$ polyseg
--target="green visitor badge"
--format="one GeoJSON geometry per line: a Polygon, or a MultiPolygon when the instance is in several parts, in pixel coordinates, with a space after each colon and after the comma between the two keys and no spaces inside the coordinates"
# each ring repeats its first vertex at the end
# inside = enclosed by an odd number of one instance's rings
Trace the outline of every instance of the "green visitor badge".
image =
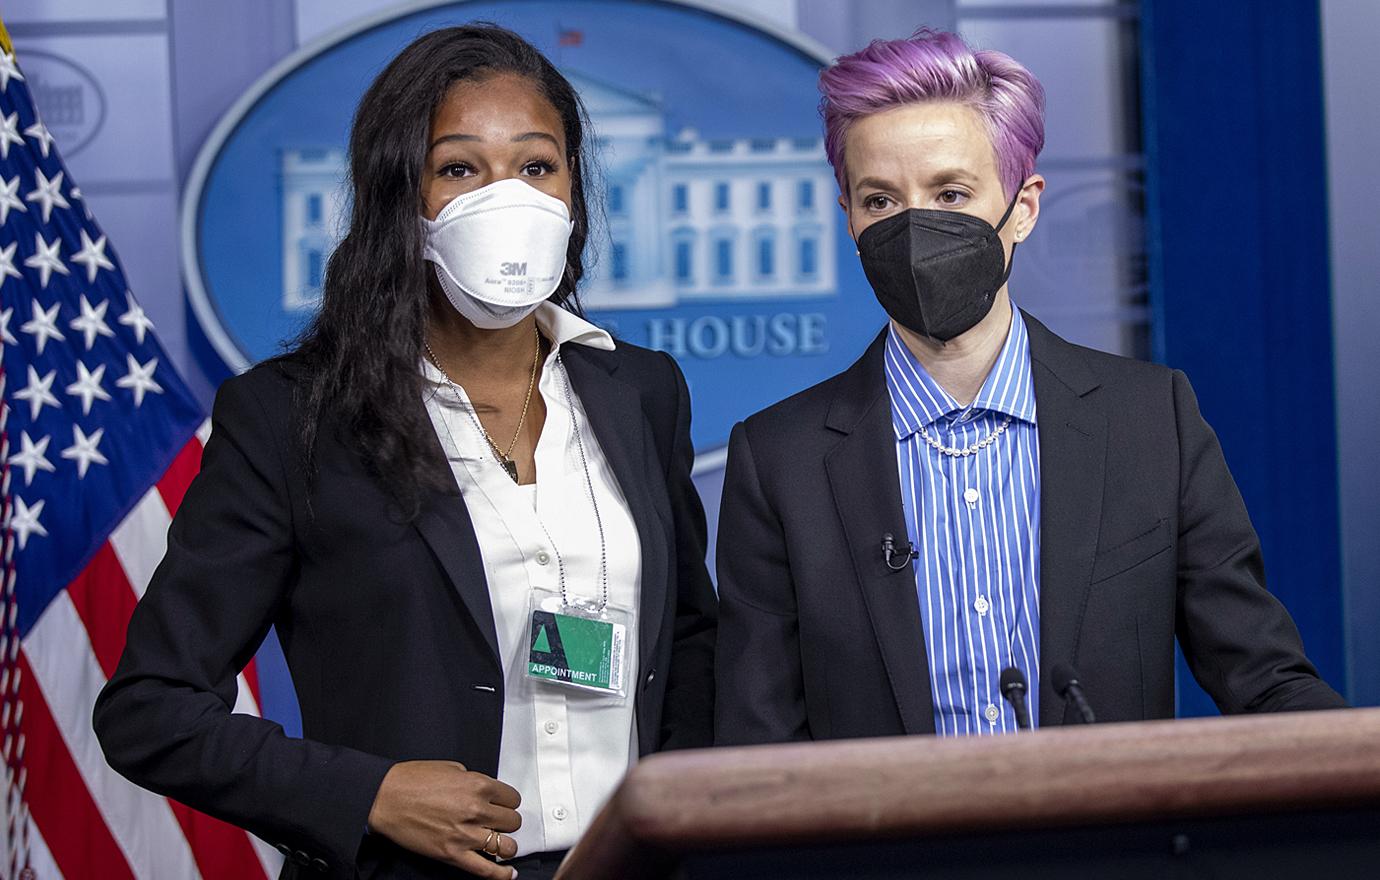
{"type": "Polygon", "coordinates": [[[628,624],[626,612],[573,602],[566,605],[559,596],[534,596],[530,618],[527,667],[527,677],[553,684],[567,686],[612,696],[624,696],[628,624]]]}

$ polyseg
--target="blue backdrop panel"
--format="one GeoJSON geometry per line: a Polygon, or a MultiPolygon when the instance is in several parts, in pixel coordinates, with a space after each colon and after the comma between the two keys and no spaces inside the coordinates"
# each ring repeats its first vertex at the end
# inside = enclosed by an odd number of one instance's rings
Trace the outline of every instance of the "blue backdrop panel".
{"type": "MultiPolygon", "coordinates": [[[[1262,541],[1269,587],[1289,608],[1321,673],[1336,689],[1346,689],[1339,525],[1319,12],[1317,0],[1283,0],[1266,4],[1248,0],[1142,0],[1142,88],[1147,176],[1147,226],[1156,358],[1189,374],[1207,419],[1216,429],[1262,541]]],[[[1216,711],[1180,664],[1180,713],[1192,716],[1216,711]]]]}

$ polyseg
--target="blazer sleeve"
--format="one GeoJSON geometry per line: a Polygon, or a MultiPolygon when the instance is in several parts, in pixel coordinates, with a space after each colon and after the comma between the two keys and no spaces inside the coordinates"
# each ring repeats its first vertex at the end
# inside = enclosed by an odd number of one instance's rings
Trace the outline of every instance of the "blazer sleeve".
{"type": "Polygon", "coordinates": [[[1185,374],[1175,370],[1172,382],[1180,445],[1177,633],[1192,673],[1224,713],[1320,709],[1346,706],[1344,699],[1321,680],[1305,654],[1299,632],[1283,605],[1266,590],[1260,545],[1241,496],[1229,472],[1218,439],[1200,413],[1196,397],[1185,374]]]}
{"type": "Polygon", "coordinates": [[[717,659],[716,745],[741,745],[810,739],[805,702],[795,590],[781,521],[764,493],[745,423],[737,424],[731,434],[719,520],[717,558],[720,610],[717,659]]]}
{"type": "Polygon", "coordinates": [[[717,601],[705,562],[707,547],[707,528],[704,508],[692,478],[694,454],[690,430],[691,420],[690,394],[682,373],[673,358],[663,353],[670,366],[676,392],[676,413],[673,439],[667,464],[666,479],[674,519],[677,597],[669,675],[663,706],[660,745],[662,749],[710,747],[713,737],[715,634],[717,622],[717,601]]]}
{"type": "Polygon", "coordinates": [[[225,382],[213,408],[213,433],[204,451],[203,463],[170,527],[167,552],[129,624],[126,646],[117,669],[95,703],[94,726],[109,765],[132,782],[248,830],[275,845],[326,863],[332,869],[354,864],[376,792],[393,761],[350,749],[287,736],[277,723],[232,711],[237,695],[236,678],[263,640],[274,616],[288,601],[296,565],[285,453],[274,437],[275,426],[250,384],[265,377],[250,375],[225,382]]]}

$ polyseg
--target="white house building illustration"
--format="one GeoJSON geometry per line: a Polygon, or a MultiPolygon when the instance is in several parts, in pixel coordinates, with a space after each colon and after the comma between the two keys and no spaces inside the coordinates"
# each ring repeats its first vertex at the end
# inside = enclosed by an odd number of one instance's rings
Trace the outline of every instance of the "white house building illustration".
{"type": "Polygon", "coordinates": [[[344,184],[345,176],[345,156],[342,150],[290,150],[283,153],[281,161],[282,187],[283,309],[289,312],[315,308],[319,301],[326,258],[344,233],[348,207],[344,184]]]}
{"type": "MultiPolygon", "coordinates": [[[[585,103],[597,135],[596,159],[601,166],[607,227],[597,206],[591,206],[595,229],[589,244],[594,260],[581,289],[581,302],[591,310],[666,308],[685,302],[746,301],[786,297],[831,296],[836,294],[834,181],[820,138],[755,138],[704,140],[691,128],[667,137],[664,108],[658,99],[567,73],[585,103]]],[[[342,150],[289,150],[282,153],[283,245],[283,308],[289,312],[316,306],[325,259],[343,231],[345,158],[342,150]]]]}

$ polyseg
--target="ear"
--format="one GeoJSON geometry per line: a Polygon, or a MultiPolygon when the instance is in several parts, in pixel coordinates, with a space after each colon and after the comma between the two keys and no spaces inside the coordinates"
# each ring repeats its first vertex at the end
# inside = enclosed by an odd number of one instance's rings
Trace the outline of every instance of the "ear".
{"type": "Polygon", "coordinates": [[[1040,209],[1040,198],[1045,186],[1045,179],[1040,174],[1033,174],[1023,183],[1017,198],[1017,205],[1013,216],[1014,224],[1014,239],[1018,242],[1028,238],[1037,223],[1040,209]]]}
{"type": "Polygon", "coordinates": [[[854,234],[851,219],[851,213],[849,203],[846,195],[841,192],[837,198],[837,203],[845,215],[850,236],[856,241],[857,236],[854,234]]]}

